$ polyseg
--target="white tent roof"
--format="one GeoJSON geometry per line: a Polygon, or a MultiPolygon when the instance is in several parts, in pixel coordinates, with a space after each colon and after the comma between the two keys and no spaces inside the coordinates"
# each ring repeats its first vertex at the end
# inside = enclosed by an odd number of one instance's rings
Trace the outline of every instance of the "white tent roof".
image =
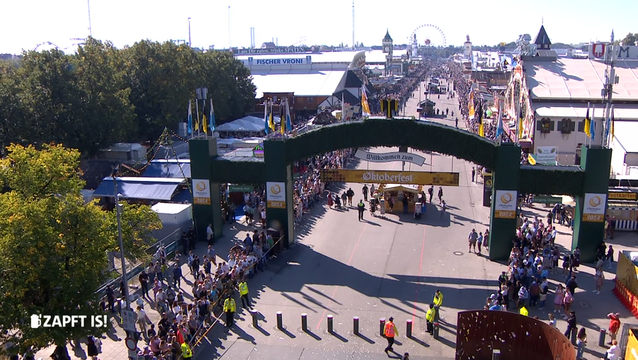
{"type": "Polygon", "coordinates": [[[337,91],[338,86],[346,71],[319,71],[307,70],[305,71],[292,71],[285,73],[253,74],[253,82],[257,89],[256,98],[262,98],[264,93],[279,93],[294,92],[296,96],[330,96],[337,91]]]}
{"type": "MultiPolygon", "coordinates": [[[[245,116],[245,117],[235,120],[231,122],[220,125],[216,127],[216,131],[231,132],[259,132],[264,131],[265,127],[265,122],[263,118],[252,116],[245,116]]],[[[280,119],[276,115],[274,118],[275,123],[279,123],[280,119]]]]}
{"type": "MultiPolygon", "coordinates": [[[[602,62],[589,59],[582,59],[560,58],[555,61],[544,61],[533,58],[525,61],[524,67],[528,85],[533,100],[583,100],[596,101],[600,100],[601,89],[604,83],[604,76],[606,65],[602,62]]],[[[614,92],[613,97],[615,101],[635,101],[638,97],[638,64],[633,62],[617,61],[615,73],[619,76],[620,82],[614,85],[614,92]]]]}

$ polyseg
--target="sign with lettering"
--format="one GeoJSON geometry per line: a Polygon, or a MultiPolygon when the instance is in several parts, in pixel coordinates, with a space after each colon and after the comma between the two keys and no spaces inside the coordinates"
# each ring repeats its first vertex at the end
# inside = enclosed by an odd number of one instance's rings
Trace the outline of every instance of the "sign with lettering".
{"type": "Polygon", "coordinates": [[[611,200],[631,200],[635,201],[638,200],[638,193],[634,192],[610,192],[608,195],[608,199],[611,200]]]}
{"type": "Polygon", "coordinates": [[[589,45],[589,58],[592,59],[608,60],[612,57],[618,60],[638,60],[638,46],[632,46],[614,45],[613,47],[607,43],[597,43],[589,45]]]}
{"type": "Polygon", "coordinates": [[[248,57],[248,59],[243,61],[245,65],[250,66],[268,66],[291,65],[306,65],[312,63],[312,59],[310,55],[302,58],[276,58],[248,57]]]}
{"type": "Polygon", "coordinates": [[[211,200],[210,185],[208,179],[192,179],[193,203],[197,205],[211,205],[211,200]]]}
{"type": "Polygon", "coordinates": [[[433,172],[404,172],[398,171],[364,170],[324,169],[321,172],[321,179],[325,182],[343,182],[366,183],[389,184],[405,184],[428,185],[455,186],[459,186],[459,173],[433,172]]]}
{"type": "Polygon", "coordinates": [[[537,164],[542,165],[556,165],[558,152],[558,147],[554,146],[540,146],[536,148],[536,160],[537,164]]]}
{"type": "Polygon", "coordinates": [[[266,54],[289,53],[305,53],[313,50],[309,47],[304,47],[282,47],[268,48],[246,49],[233,49],[234,54],[266,54]]]}
{"type": "Polygon", "coordinates": [[[359,159],[371,162],[380,163],[388,162],[403,161],[413,163],[419,166],[423,165],[425,161],[424,157],[411,153],[403,152],[381,153],[373,153],[364,151],[359,149],[355,154],[355,157],[359,159]]]}
{"type": "Polygon", "coordinates": [[[508,219],[516,219],[516,214],[517,200],[518,196],[517,191],[509,190],[495,190],[495,200],[494,214],[495,218],[508,219]]]}
{"type": "Polygon", "coordinates": [[[266,191],[267,207],[271,208],[286,209],[286,201],[285,182],[266,182],[266,191]]]}
{"type": "Polygon", "coordinates": [[[583,206],[583,212],[582,221],[587,222],[604,222],[604,218],[606,207],[607,194],[586,193],[584,197],[583,206]]]}

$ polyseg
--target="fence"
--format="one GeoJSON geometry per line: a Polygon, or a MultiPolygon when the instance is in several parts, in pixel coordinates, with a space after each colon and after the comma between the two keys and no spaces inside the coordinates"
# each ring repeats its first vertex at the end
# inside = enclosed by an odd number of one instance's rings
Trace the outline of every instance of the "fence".
{"type": "MultiPolygon", "coordinates": [[[[195,338],[191,341],[189,345],[193,348],[197,347],[206,337],[210,331],[214,326],[216,324],[220,321],[219,317],[214,317],[215,321],[211,324],[203,331],[202,335],[197,338],[195,338]]],[[[278,252],[275,250],[281,241],[284,240],[284,236],[281,236],[266,253],[263,254],[262,258],[267,257],[272,253],[278,252]]],[[[226,293],[221,293],[218,298],[212,305],[213,311],[220,301],[225,298],[226,293]]],[[[200,333],[205,324],[202,324],[196,333],[200,333]]],[[[245,270],[249,270],[257,264],[254,264],[245,270]]]]}
{"type": "Polygon", "coordinates": [[[524,360],[549,359],[576,360],[576,353],[573,346],[568,338],[555,328],[541,321],[519,314],[501,311],[475,310],[471,311],[459,312],[457,326],[456,359],[491,359],[494,350],[500,350],[500,360],[524,360]]]}
{"type": "MultiPolygon", "coordinates": [[[[153,256],[161,246],[165,246],[166,253],[168,258],[177,250],[178,242],[181,236],[181,229],[176,229],[175,231],[155,243],[146,250],[147,255],[153,256]]],[[[119,288],[119,283],[121,279],[121,274],[117,273],[117,268],[109,271],[111,274],[116,273],[118,276],[108,281],[95,291],[98,299],[99,299],[105,296],[106,288],[110,285],[115,289],[119,288]]],[[[132,268],[127,270],[127,275],[126,282],[128,283],[132,279],[139,275],[145,267],[146,263],[139,262],[132,266],[132,268]]]]}

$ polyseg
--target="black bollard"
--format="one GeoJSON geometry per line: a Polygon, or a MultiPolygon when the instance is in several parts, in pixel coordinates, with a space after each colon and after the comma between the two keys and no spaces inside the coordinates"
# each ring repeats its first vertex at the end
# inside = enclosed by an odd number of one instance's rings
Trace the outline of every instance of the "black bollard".
{"type": "Polygon", "coordinates": [[[411,338],[412,336],[412,320],[407,320],[406,325],[406,336],[407,338],[411,338]]]}
{"type": "Polygon", "coordinates": [[[254,328],[258,328],[259,327],[257,313],[258,315],[257,311],[253,310],[250,310],[250,313],[252,317],[252,324],[254,328]]]}
{"type": "Polygon", "coordinates": [[[333,319],[333,315],[328,315],[327,318],[327,327],[328,333],[333,333],[334,329],[333,319]]]}
{"type": "Polygon", "coordinates": [[[605,346],[606,334],[606,329],[601,328],[599,337],[598,346],[603,347],[605,346]]]}
{"type": "Polygon", "coordinates": [[[353,317],[353,332],[355,335],[359,335],[359,317],[353,317]]]}
{"type": "Polygon", "coordinates": [[[282,330],[283,328],[283,315],[281,311],[279,311],[276,313],[277,323],[277,329],[282,330]]]}
{"type": "Polygon", "coordinates": [[[434,339],[438,339],[439,337],[439,333],[440,323],[436,322],[434,322],[433,325],[433,337],[434,339]]]}
{"type": "Polygon", "coordinates": [[[308,331],[307,322],[307,314],[302,312],[301,317],[302,331],[306,332],[308,331]]]}
{"type": "Polygon", "coordinates": [[[386,321],[385,318],[381,318],[380,321],[379,330],[379,334],[380,336],[384,336],[384,330],[386,321]]]}

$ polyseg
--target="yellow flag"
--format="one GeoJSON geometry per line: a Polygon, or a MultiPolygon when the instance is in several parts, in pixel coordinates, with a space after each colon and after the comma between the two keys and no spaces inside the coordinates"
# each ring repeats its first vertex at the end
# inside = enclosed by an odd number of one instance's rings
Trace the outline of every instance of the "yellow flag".
{"type": "Polygon", "coordinates": [[[480,124],[479,125],[479,136],[483,137],[485,136],[484,131],[484,127],[482,123],[480,124]]]}
{"type": "Polygon", "coordinates": [[[207,120],[205,114],[203,117],[202,124],[202,128],[204,133],[207,134],[207,128],[208,128],[207,124],[207,120]]]}
{"type": "Polygon", "coordinates": [[[197,118],[195,122],[195,123],[194,127],[195,131],[199,131],[199,118],[197,118]]]}
{"type": "Polygon", "coordinates": [[[536,165],[536,160],[533,156],[532,154],[528,154],[528,163],[531,165],[536,165]]]}

